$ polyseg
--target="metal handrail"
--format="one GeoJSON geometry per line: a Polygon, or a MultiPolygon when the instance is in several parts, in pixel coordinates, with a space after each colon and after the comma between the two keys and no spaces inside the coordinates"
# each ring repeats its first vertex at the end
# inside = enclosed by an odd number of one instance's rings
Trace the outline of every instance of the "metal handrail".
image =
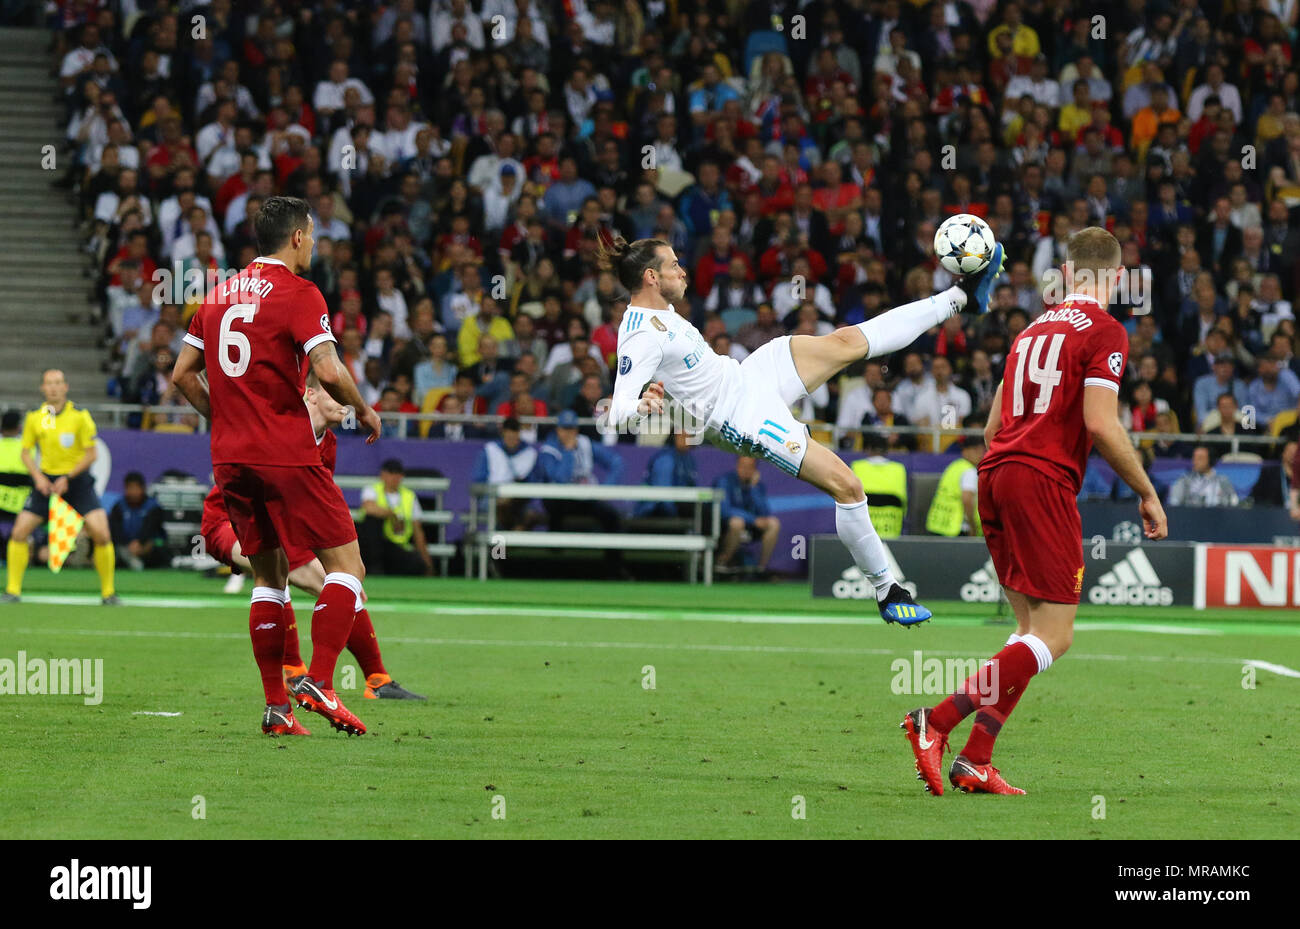
{"type": "MultiPolygon", "coordinates": [[[[893,434],[931,438],[936,447],[945,437],[949,443],[958,437],[983,435],[981,427],[905,426],[876,427],[872,426],[845,427],[832,423],[814,421],[807,424],[813,432],[830,432],[835,448],[844,437],[871,434],[884,435],[893,434]]],[[[1278,447],[1286,441],[1281,437],[1269,435],[1209,435],[1194,433],[1129,432],[1130,437],[1135,445],[1151,441],[1169,441],[1211,445],[1227,445],[1232,453],[1255,447],[1266,450],[1278,447]]],[[[190,405],[153,406],[112,402],[78,403],[77,407],[89,411],[100,428],[128,428],[127,421],[130,416],[150,414],[159,416],[198,415],[190,405]]],[[[498,427],[507,417],[493,414],[405,413],[381,413],[381,421],[399,425],[399,434],[391,437],[406,440],[410,424],[423,422],[498,427]]],[[[514,416],[523,426],[553,426],[557,424],[557,416],[514,416]]],[[[12,401],[0,400],[0,409],[35,409],[30,400],[12,401]]],[[[593,417],[579,417],[578,424],[585,427],[602,427],[603,422],[593,417]]],[[[200,417],[198,432],[207,432],[207,422],[200,417]]]]}

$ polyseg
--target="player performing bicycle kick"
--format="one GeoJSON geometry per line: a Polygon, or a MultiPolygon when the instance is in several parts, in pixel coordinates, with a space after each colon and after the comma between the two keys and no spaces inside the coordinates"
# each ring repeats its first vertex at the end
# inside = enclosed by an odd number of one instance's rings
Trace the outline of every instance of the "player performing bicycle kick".
{"type": "Polygon", "coordinates": [[[789,407],[858,360],[892,354],[967,306],[987,312],[992,283],[1002,270],[1003,250],[998,244],[986,269],[943,292],[891,310],[861,324],[841,328],[825,336],[789,335],[769,341],[741,362],[715,354],[691,322],[675,312],[672,302],[684,299],[688,276],[670,245],[659,239],[643,239],[630,243],[619,237],[599,252],[603,267],[614,272],[631,297],[618,332],[618,370],[606,425],[620,429],[664,412],[666,397],[679,404],[713,445],[740,455],[760,457],[830,495],[836,502],[836,530],[860,571],[874,584],[880,616],[887,622],[911,626],[932,618],[932,612],[916,602],[891,574],[886,550],[870,519],[863,487],[848,465],[831,450],[810,440],[807,427],[794,418],[789,407]]]}

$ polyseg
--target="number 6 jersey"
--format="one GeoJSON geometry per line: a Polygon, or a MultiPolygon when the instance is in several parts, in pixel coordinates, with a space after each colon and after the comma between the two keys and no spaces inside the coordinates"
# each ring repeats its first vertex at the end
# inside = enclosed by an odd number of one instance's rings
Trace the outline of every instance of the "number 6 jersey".
{"type": "Polygon", "coordinates": [[[308,412],[302,400],[307,367],[304,358],[317,344],[334,340],[324,299],[315,285],[293,273],[278,259],[257,257],[247,268],[212,291],[194,315],[184,341],[204,353],[211,405],[211,454],[213,464],[319,465],[321,460],[308,412]]]}
{"type": "Polygon", "coordinates": [[[1084,423],[1083,402],[1085,386],[1102,386],[1118,393],[1127,362],[1128,338],[1126,330],[1094,298],[1070,293],[1062,303],[1040,315],[1018,335],[1007,356],[1002,388],[999,428],[980,467],[982,471],[1006,461],[1017,461],[1032,466],[1078,493],[1093,441],[1084,423]]]}

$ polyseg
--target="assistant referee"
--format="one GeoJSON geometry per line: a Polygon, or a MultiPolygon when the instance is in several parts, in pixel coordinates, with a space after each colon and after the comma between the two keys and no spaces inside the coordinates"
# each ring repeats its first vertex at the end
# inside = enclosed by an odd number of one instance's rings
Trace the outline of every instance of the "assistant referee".
{"type": "Polygon", "coordinates": [[[7,548],[7,584],[0,602],[16,602],[20,598],[23,576],[29,560],[31,535],[36,528],[47,521],[50,494],[58,494],[84,518],[86,530],[94,545],[94,564],[100,579],[102,602],[106,605],[118,605],[114,584],[115,559],[107,516],[97,495],[89,469],[97,457],[95,424],[87,411],[75,407],[67,398],[68,386],[62,370],[51,369],[44,372],[41,385],[45,401],[39,409],[27,414],[21,442],[21,459],[32,478],[34,487],[16,521],[7,548]],[[32,453],[38,447],[40,451],[39,468],[32,453]]]}

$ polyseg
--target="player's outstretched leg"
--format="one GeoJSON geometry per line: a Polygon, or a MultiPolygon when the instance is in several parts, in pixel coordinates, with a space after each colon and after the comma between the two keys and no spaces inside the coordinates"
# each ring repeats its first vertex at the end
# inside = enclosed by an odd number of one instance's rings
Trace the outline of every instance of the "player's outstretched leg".
{"type": "Polygon", "coordinates": [[[911,595],[898,583],[890,568],[888,554],[870,519],[869,509],[861,482],[848,466],[834,452],[817,443],[810,443],[798,475],[802,480],[830,494],[836,503],[836,528],[839,538],[849,551],[855,564],[874,586],[879,613],[887,623],[897,622],[908,627],[929,620],[932,615],[930,610],[914,601],[911,595]]]}
{"type": "Polygon", "coordinates": [[[1008,784],[997,769],[990,764],[976,764],[970,761],[963,755],[958,755],[954,760],[950,769],[949,778],[954,787],[966,793],[983,793],[1007,795],[1024,795],[1026,791],[1008,784]]]}
{"type": "Polygon", "coordinates": [[[262,720],[262,731],[268,735],[311,735],[293,717],[289,700],[280,672],[284,639],[283,616],[283,591],[267,586],[254,587],[251,601],[249,625],[254,654],[262,680],[266,702],[262,720]]]}
{"type": "Polygon", "coordinates": [[[968,298],[966,308],[982,315],[988,311],[994,283],[1001,274],[1006,259],[1002,244],[997,244],[985,269],[977,274],[964,276],[958,285],[968,298]]]}

